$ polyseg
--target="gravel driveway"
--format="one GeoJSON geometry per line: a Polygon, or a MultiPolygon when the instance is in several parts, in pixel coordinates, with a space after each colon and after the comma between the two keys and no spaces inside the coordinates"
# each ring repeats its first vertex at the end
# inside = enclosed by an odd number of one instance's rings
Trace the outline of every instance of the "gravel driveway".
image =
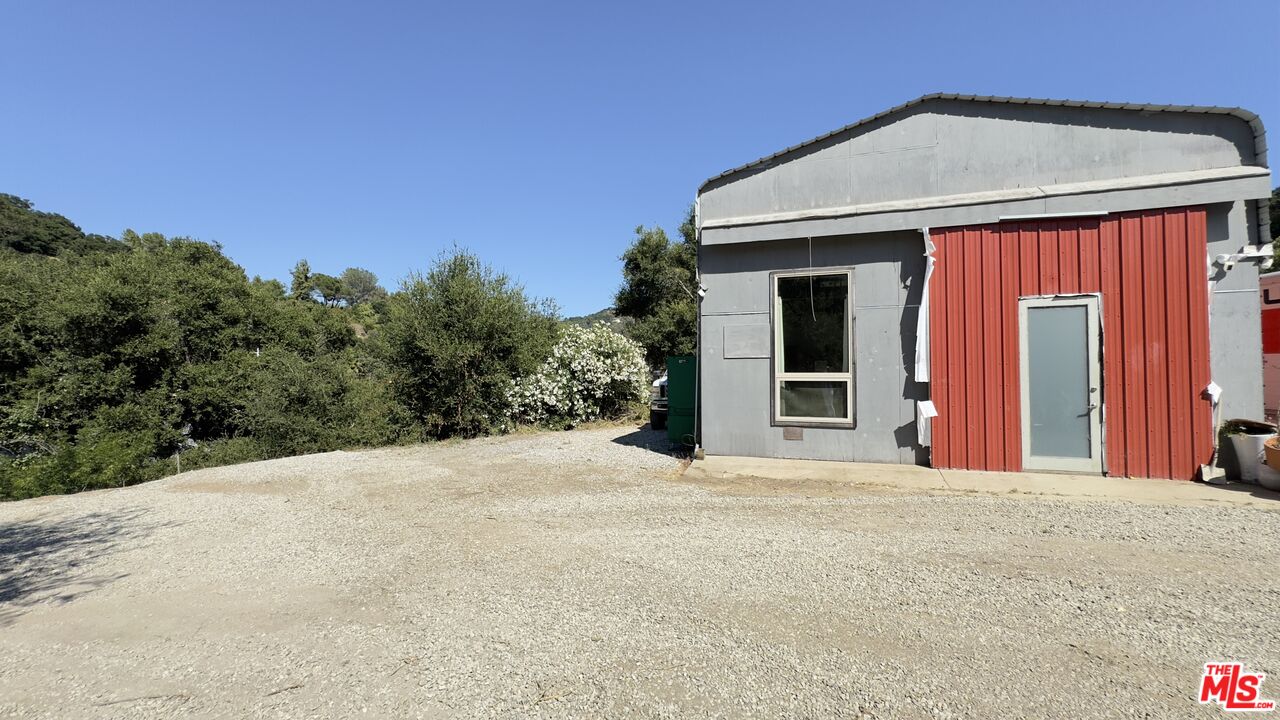
{"type": "Polygon", "coordinates": [[[1220,717],[1220,711],[1194,703],[1200,666],[1209,659],[1238,659],[1270,676],[1262,695],[1280,698],[1280,513],[1268,509],[1178,507],[985,496],[935,495],[879,489],[810,494],[751,480],[699,485],[683,479],[657,433],[616,428],[311,456],[194,472],[139,487],[0,505],[0,715],[28,717],[965,717],[1220,717]]]}

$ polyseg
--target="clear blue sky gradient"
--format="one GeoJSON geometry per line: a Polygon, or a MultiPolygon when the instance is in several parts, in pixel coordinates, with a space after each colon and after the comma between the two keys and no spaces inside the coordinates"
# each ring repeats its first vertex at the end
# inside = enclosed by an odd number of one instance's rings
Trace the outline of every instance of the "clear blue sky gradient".
{"type": "Polygon", "coordinates": [[[70,217],[89,231],[117,235],[125,228],[215,240],[251,274],[280,278],[303,256],[319,271],[335,273],[350,265],[369,267],[390,287],[453,244],[466,246],[572,316],[609,306],[619,282],[619,258],[640,223],[674,230],[700,182],[712,175],[931,91],[1244,107],[1280,129],[1280,1],[1208,0],[1018,2],[608,3],[63,2],[6,2],[0,33],[4,105],[0,117],[0,188],[70,217]]]}

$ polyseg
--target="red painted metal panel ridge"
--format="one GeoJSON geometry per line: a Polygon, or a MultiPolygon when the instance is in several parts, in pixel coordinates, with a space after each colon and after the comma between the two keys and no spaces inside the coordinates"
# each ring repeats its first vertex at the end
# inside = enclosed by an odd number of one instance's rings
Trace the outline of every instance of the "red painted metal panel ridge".
{"type": "Polygon", "coordinates": [[[1002,408],[1003,391],[1002,360],[1002,325],[999,313],[1000,308],[999,295],[1001,288],[998,275],[1000,266],[999,237],[996,226],[985,226],[980,235],[983,258],[983,280],[981,284],[983,301],[984,343],[983,379],[985,391],[984,414],[986,418],[985,447],[986,468],[990,470],[1003,470],[1003,444],[1005,433],[1002,408]]]}
{"type": "Polygon", "coordinates": [[[1106,454],[1108,474],[1122,476],[1128,475],[1126,449],[1125,380],[1122,348],[1124,333],[1121,304],[1119,221],[1109,217],[1100,227],[1100,272],[1103,319],[1103,350],[1104,370],[1103,387],[1106,454]]]}
{"type": "Polygon", "coordinates": [[[980,301],[980,282],[981,249],[975,229],[966,228],[963,232],[965,279],[960,289],[963,294],[963,307],[967,308],[965,324],[966,363],[967,383],[965,422],[967,467],[986,470],[984,436],[984,420],[980,410],[984,390],[981,379],[982,347],[983,333],[980,301]]]}
{"type": "MultiPolygon", "coordinates": [[[[1149,446],[1148,463],[1149,473],[1152,477],[1171,478],[1169,467],[1170,421],[1168,391],[1167,323],[1166,318],[1167,298],[1165,292],[1163,263],[1167,261],[1167,253],[1148,253],[1148,261],[1143,263],[1144,306],[1146,330],[1144,347],[1149,371],[1147,398],[1147,407],[1149,427],[1149,446]],[[1159,255],[1159,259],[1153,259],[1152,255],[1159,255]]],[[[1163,240],[1163,212],[1150,212],[1143,219],[1143,246],[1165,248],[1163,240]]]]}
{"type": "Polygon", "coordinates": [[[1100,232],[1098,222],[1088,222],[1083,225],[1079,234],[1080,264],[1080,284],[1081,292],[1095,292],[1100,291],[1102,287],[1099,272],[1100,244],[1100,232]]]}
{"type": "Polygon", "coordinates": [[[1079,221],[1063,221],[1055,224],[1058,233],[1059,243],[1059,293],[1075,293],[1082,292],[1079,280],[1079,269],[1081,254],[1078,229],[1079,221]]]}
{"type": "Polygon", "coordinates": [[[1142,275],[1143,249],[1141,231],[1141,216],[1127,213],[1120,220],[1121,311],[1124,317],[1124,334],[1121,351],[1124,360],[1126,461],[1127,474],[1134,476],[1147,476],[1147,435],[1145,354],[1142,349],[1145,327],[1142,303],[1142,275]]]}
{"type": "Polygon", "coordinates": [[[1039,265],[1039,240],[1037,227],[1031,223],[1020,223],[1019,227],[1020,265],[1020,296],[1035,294],[1038,287],[1039,265]]]}
{"type": "Polygon", "coordinates": [[[968,467],[967,445],[965,428],[968,386],[964,371],[966,366],[965,331],[965,322],[963,310],[964,254],[962,231],[957,229],[948,233],[947,240],[950,247],[949,255],[951,266],[948,271],[948,290],[949,328],[953,334],[949,345],[952,353],[948,365],[953,381],[952,387],[954,391],[950,401],[950,415],[948,426],[951,436],[949,447],[951,467],[968,467]]]}
{"type": "Polygon", "coordinates": [[[1168,390],[1170,422],[1170,473],[1172,477],[1194,477],[1195,469],[1192,459],[1193,439],[1192,426],[1194,419],[1190,413],[1191,397],[1191,385],[1189,365],[1190,344],[1189,295],[1185,282],[1187,261],[1186,212],[1170,211],[1164,215],[1164,237],[1167,249],[1164,255],[1165,282],[1168,312],[1166,317],[1169,365],[1168,390]]]}
{"type": "Polygon", "coordinates": [[[1019,295],[1019,272],[1018,231],[1016,227],[1007,224],[1000,230],[1000,249],[1002,264],[1000,309],[1003,352],[1003,365],[1000,373],[1004,384],[1003,402],[1004,448],[1003,466],[1005,470],[1014,471],[1021,470],[1021,438],[1018,336],[1017,299],[1019,295]]]}
{"type": "Polygon", "coordinates": [[[1040,247],[1040,273],[1039,294],[1046,295],[1057,294],[1059,290],[1059,267],[1058,234],[1056,223],[1050,222],[1040,223],[1038,230],[1040,247]]]}
{"type": "Polygon", "coordinates": [[[935,284],[941,303],[931,308],[931,312],[942,320],[942,333],[945,338],[943,343],[947,355],[935,363],[948,378],[946,395],[942,398],[943,404],[938,406],[939,415],[936,421],[936,430],[946,436],[934,465],[940,467],[955,467],[955,409],[962,379],[955,371],[955,358],[959,350],[959,332],[950,306],[953,295],[954,278],[958,259],[950,231],[937,231],[935,241],[939,248],[938,273],[935,284]]]}
{"type": "Polygon", "coordinates": [[[1191,372],[1194,397],[1192,414],[1194,419],[1193,425],[1195,462],[1197,466],[1208,462],[1212,453],[1212,423],[1210,402],[1203,396],[1203,390],[1210,382],[1210,368],[1208,334],[1208,307],[1207,266],[1198,260],[1207,255],[1207,239],[1206,216],[1204,208],[1190,208],[1187,215],[1188,251],[1188,291],[1190,295],[1189,318],[1191,349],[1191,372]]]}
{"type": "Polygon", "coordinates": [[[948,434],[942,426],[946,421],[943,414],[946,410],[950,377],[944,368],[948,351],[945,317],[946,305],[943,298],[946,288],[944,277],[946,270],[946,250],[942,241],[943,233],[930,232],[931,240],[935,244],[933,276],[930,281],[928,301],[929,305],[929,331],[930,396],[940,414],[932,420],[930,455],[931,464],[936,467],[946,467],[948,434]]]}

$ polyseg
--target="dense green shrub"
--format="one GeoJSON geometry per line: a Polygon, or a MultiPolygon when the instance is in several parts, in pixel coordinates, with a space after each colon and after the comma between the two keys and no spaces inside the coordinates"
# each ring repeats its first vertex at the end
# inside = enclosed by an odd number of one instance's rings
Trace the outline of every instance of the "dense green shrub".
{"type": "Polygon", "coordinates": [[[279,282],[251,280],[213,244],[125,232],[122,252],[48,256],[0,251],[0,499],[133,484],[177,470],[176,452],[191,458],[186,467],[396,441],[413,436],[415,427],[406,410],[394,400],[379,342],[363,327],[359,337],[348,310],[290,298],[279,282]]]}
{"type": "Polygon", "coordinates": [[[254,437],[237,437],[205,441],[183,452],[179,455],[164,460],[165,464],[173,466],[167,471],[189,471],[209,467],[215,467],[269,459],[280,456],[271,452],[262,442],[254,437]]]}
{"type": "Polygon", "coordinates": [[[275,280],[250,279],[212,243],[126,231],[120,240],[87,236],[63,217],[39,214],[21,200],[0,195],[0,500],[130,485],[184,470],[342,448],[495,432],[509,426],[513,411],[520,420],[560,426],[618,414],[625,405],[643,397],[645,375],[639,347],[606,329],[560,331],[554,306],[529,299],[521,287],[462,250],[443,254],[425,274],[411,274],[399,292],[388,296],[371,272],[350,267],[338,277],[313,272],[304,260],[293,269],[290,289],[275,280]]]}
{"type": "Polygon", "coordinates": [[[533,372],[548,354],[557,336],[557,321],[554,306],[533,301],[506,276],[493,271],[468,252],[456,250],[441,256],[426,274],[412,274],[389,302],[389,315],[383,327],[398,395],[430,437],[471,436],[488,433],[505,425],[508,406],[507,394],[515,379],[533,372]]]}

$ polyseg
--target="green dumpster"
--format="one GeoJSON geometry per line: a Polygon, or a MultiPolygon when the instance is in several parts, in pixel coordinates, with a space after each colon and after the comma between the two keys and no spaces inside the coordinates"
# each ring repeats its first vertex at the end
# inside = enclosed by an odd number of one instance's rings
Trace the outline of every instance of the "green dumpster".
{"type": "Polygon", "coordinates": [[[691,356],[667,356],[668,404],[667,431],[669,440],[674,444],[685,445],[691,447],[695,445],[695,412],[696,378],[697,374],[695,357],[691,356]]]}

